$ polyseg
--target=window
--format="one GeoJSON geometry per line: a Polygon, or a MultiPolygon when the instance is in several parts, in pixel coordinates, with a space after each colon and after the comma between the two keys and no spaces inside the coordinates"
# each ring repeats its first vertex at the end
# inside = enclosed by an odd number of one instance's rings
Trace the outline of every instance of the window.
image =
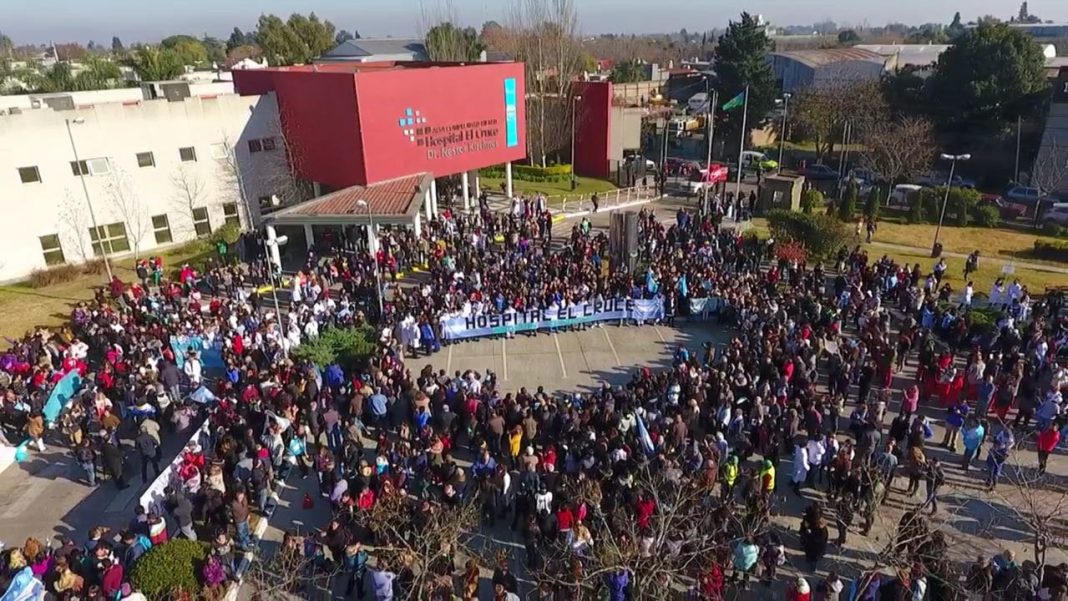
{"type": "Polygon", "coordinates": [[[75,177],[84,175],[89,176],[106,174],[110,172],[110,166],[107,158],[96,158],[80,161],[71,161],[70,164],[75,177]]]}
{"type": "Polygon", "coordinates": [[[200,207],[192,209],[192,213],[196,235],[201,236],[209,235],[212,231],[210,222],[210,218],[208,213],[208,209],[204,207],[200,207]]]}
{"type": "Polygon", "coordinates": [[[179,149],[180,159],[183,162],[195,162],[197,159],[195,149],[194,147],[184,147],[179,149]]]}
{"type": "Polygon", "coordinates": [[[154,167],[155,165],[154,156],[152,152],[143,152],[136,154],[137,161],[139,168],[154,167]]]}
{"type": "Polygon", "coordinates": [[[223,143],[216,143],[211,145],[210,149],[212,158],[218,160],[224,159],[228,158],[229,154],[229,150],[227,144],[223,143]]]}
{"type": "Polygon", "coordinates": [[[94,255],[100,256],[105,253],[110,254],[118,252],[125,252],[130,250],[130,245],[128,240],[124,223],[119,222],[111,224],[102,225],[97,228],[89,228],[94,255]]]}
{"type": "Polygon", "coordinates": [[[264,149],[263,148],[261,140],[257,139],[252,139],[248,140],[249,153],[257,153],[264,149]]]}
{"type": "Polygon", "coordinates": [[[34,183],[41,182],[41,178],[37,166],[31,166],[29,167],[22,167],[18,168],[20,179],[22,183],[34,183]]]}
{"type": "Polygon", "coordinates": [[[51,234],[39,238],[43,255],[46,265],[50,266],[64,263],[65,259],[60,242],[59,238],[57,234],[51,234]]]}
{"type": "Polygon", "coordinates": [[[261,140],[262,147],[264,151],[272,151],[276,149],[275,141],[273,137],[268,137],[261,140]]]}
{"type": "Polygon", "coordinates": [[[224,222],[227,224],[235,224],[240,225],[240,219],[238,211],[237,203],[233,202],[223,204],[224,222]]]}
{"type": "Polygon", "coordinates": [[[168,217],[165,213],[161,215],[152,216],[152,222],[155,238],[157,244],[166,244],[172,242],[173,240],[168,217]]]}

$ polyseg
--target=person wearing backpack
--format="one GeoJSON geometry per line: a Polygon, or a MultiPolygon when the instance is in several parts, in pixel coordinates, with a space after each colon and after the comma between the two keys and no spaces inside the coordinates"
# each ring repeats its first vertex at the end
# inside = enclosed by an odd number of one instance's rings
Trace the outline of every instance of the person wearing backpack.
{"type": "Polygon", "coordinates": [[[152,548],[152,542],[148,537],[142,534],[136,534],[132,531],[126,530],[121,533],[121,539],[124,546],[121,556],[122,563],[126,571],[131,571],[139,558],[152,548]]]}

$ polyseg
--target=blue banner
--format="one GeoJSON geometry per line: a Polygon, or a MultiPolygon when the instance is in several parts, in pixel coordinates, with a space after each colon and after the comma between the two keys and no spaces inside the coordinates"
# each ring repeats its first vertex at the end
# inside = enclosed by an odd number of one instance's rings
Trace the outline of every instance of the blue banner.
{"type": "Polygon", "coordinates": [[[506,133],[506,146],[510,148],[519,145],[518,134],[517,107],[516,88],[516,80],[513,78],[505,78],[504,83],[505,111],[506,133]]]}
{"type": "Polygon", "coordinates": [[[222,359],[221,346],[221,340],[209,348],[199,336],[184,336],[178,337],[172,336],[170,340],[171,347],[174,352],[176,363],[179,369],[184,367],[186,354],[191,350],[198,353],[204,368],[209,369],[224,369],[225,365],[222,359]]]}
{"type": "Polygon", "coordinates": [[[53,389],[43,409],[43,415],[46,422],[50,424],[55,423],[58,417],[63,410],[70,405],[75,395],[82,386],[82,379],[77,370],[73,370],[64,375],[53,389]]]}

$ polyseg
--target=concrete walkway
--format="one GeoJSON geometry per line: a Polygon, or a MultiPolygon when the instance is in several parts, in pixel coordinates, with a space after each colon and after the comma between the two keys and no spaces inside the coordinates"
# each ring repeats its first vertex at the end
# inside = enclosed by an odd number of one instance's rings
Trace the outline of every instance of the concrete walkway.
{"type": "MultiPolygon", "coordinates": [[[[1062,267],[1048,264],[1034,263],[996,257],[982,256],[979,259],[984,262],[990,261],[1000,265],[1007,264],[1011,264],[1017,267],[1038,271],[1062,274],[1068,274],[1068,267],[1062,267]]],[[[931,249],[882,242],[872,241],[869,246],[895,251],[914,253],[919,253],[929,255],[931,249]]],[[[947,257],[966,259],[969,255],[962,253],[944,251],[943,255],[947,257]]]]}

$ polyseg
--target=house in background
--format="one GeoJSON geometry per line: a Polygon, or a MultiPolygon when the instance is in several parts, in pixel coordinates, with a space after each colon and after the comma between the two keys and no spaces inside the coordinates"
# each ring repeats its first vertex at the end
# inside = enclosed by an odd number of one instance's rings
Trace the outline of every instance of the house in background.
{"type": "Polygon", "coordinates": [[[424,41],[420,39],[386,38],[380,39],[361,39],[348,40],[313,61],[317,63],[357,62],[359,63],[396,61],[407,62],[424,62],[430,60],[424,41]]]}
{"type": "Polygon", "coordinates": [[[768,60],[772,67],[780,89],[784,92],[794,93],[814,85],[845,85],[865,81],[879,81],[886,68],[886,59],[878,54],[869,50],[854,48],[837,48],[833,49],[801,50],[773,53],[768,55],[768,60]]]}

